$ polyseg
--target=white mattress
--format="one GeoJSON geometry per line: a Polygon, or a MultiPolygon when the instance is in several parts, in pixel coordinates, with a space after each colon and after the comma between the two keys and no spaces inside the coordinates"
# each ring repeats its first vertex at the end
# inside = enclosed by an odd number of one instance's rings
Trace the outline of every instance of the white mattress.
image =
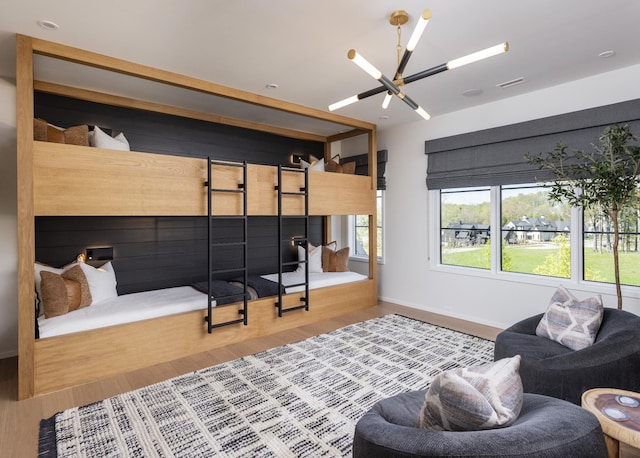
{"type": "MultiPolygon", "coordinates": [[[[81,309],[59,316],[47,319],[42,316],[38,318],[40,338],[51,337],[76,332],[149,319],[207,308],[207,296],[188,286],[177,287],[123,295],[112,299],[108,299],[81,309]]],[[[322,272],[324,273],[309,273],[309,288],[314,289],[363,280],[369,277],[353,272],[322,272]]],[[[304,272],[290,272],[282,274],[286,293],[290,293],[304,291],[304,286],[287,287],[287,285],[304,283],[304,272]]],[[[278,274],[269,274],[261,277],[273,281],[278,282],[278,274]]]]}
{"type": "MultiPolygon", "coordinates": [[[[309,288],[313,289],[331,286],[358,281],[369,279],[367,276],[354,272],[348,272],[333,272],[309,273],[309,288]]],[[[305,276],[304,272],[288,272],[283,274],[282,281],[286,293],[300,292],[305,290],[305,286],[286,287],[292,285],[304,283],[305,276]]],[[[276,282],[278,281],[278,273],[261,276],[264,278],[276,282]]]]}
{"type": "Polygon", "coordinates": [[[193,288],[188,286],[177,287],[123,295],[112,299],[108,299],[78,310],[59,316],[46,319],[43,315],[38,318],[39,333],[41,338],[50,337],[70,333],[148,319],[163,316],[207,308],[207,295],[199,292],[193,288]]]}

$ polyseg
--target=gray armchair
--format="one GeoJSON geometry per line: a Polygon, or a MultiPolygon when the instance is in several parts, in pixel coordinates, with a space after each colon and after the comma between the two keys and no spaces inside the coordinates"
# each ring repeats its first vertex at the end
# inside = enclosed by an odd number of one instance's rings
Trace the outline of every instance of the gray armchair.
{"type": "Polygon", "coordinates": [[[593,345],[581,350],[575,351],[549,339],[535,335],[536,327],[543,314],[536,315],[519,322],[500,333],[496,338],[494,354],[495,360],[519,354],[521,356],[520,373],[525,393],[537,393],[569,401],[580,406],[582,393],[590,388],[607,387],[636,391],[640,391],[640,317],[634,314],[616,309],[605,308],[602,323],[593,345]]]}
{"type": "Polygon", "coordinates": [[[607,450],[601,426],[595,416],[588,411],[565,401],[545,396],[524,393],[522,411],[515,423],[508,427],[481,431],[460,432],[440,431],[417,428],[418,419],[426,391],[422,390],[397,395],[378,402],[356,424],[352,456],[360,458],[457,457],[470,457],[477,456],[534,458],[607,457],[607,450]]]}

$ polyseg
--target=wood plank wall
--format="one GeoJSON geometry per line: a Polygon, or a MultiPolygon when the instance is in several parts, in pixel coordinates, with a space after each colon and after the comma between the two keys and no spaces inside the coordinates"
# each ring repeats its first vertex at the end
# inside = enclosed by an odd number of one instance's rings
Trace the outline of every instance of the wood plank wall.
{"type": "MultiPolygon", "coordinates": [[[[74,260],[76,255],[84,252],[87,247],[113,247],[114,253],[113,265],[117,276],[119,294],[123,294],[188,284],[206,280],[207,262],[207,217],[36,217],[36,260],[56,267],[64,265],[74,260]]],[[[248,221],[248,263],[251,274],[277,273],[277,217],[251,217],[248,221]]],[[[296,219],[286,219],[283,229],[283,257],[285,261],[297,261],[297,248],[287,242],[294,236],[304,235],[303,221],[296,219]]],[[[229,249],[215,249],[214,269],[242,265],[242,250],[235,247],[229,249]]],[[[236,220],[216,221],[214,236],[218,241],[235,241],[241,234],[240,222],[236,220]]],[[[323,217],[310,217],[310,239],[315,246],[322,242],[323,217]]],[[[218,277],[227,280],[240,274],[236,273],[218,277]]]]}
{"type": "Polygon", "coordinates": [[[132,150],[139,151],[193,157],[211,157],[222,160],[240,161],[245,160],[252,163],[268,165],[289,165],[290,155],[294,153],[306,156],[324,157],[324,143],[290,138],[258,131],[154,112],[113,106],[45,93],[34,92],[34,116],[61,127],[69,127],[82,124],[96,125],[110,129],[115,133],[123,132],[130,144],[132,150]]]}

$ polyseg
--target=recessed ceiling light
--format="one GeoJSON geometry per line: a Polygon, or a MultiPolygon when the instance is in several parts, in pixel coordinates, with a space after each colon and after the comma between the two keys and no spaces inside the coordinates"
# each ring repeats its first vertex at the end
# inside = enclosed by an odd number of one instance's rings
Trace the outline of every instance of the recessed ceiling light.
{"type": "Polygon", "coordinates": [[[274,83],[269,83],[264,86],[268,89],[276,89],[278,88],[278,84],[274,83]]]}
{"type": "Polygon", "coordinates": [[[57,30],[59,29],[59,25],[52,21],[42,19],[37,21],[38,25],[43,28],[47,30],[57,30]]]}
{"type": "Polygon", "coordinates": [[[613,57],[616,53],[616,52],[612,50],[607,50],[609,51],[600,52],[602,53],[598,54],[598,57],[602,58],[606,58],[613,57]]]}
{"type": "Polygon", "coordinates": [[[466,97],[472,97],[480,95],[484,92],[482,91],[484,90],[477,88],[473,89],[469,89],[462,92],[462,95],[466,97]]]}

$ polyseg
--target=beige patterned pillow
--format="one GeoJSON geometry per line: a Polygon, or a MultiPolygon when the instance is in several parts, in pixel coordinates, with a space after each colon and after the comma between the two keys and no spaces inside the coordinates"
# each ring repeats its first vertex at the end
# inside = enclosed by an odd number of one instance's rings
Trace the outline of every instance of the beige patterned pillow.
{"type": "Polygon", "coordinates": [[[436,376],[427,391],[418,424],[419,428],[450,431],[470,431],[491,429],[508,426],[516,420],[521,411],[523,399],[523,387],[519,373],[520,355],[509,358],[505,358],[493,363],[447,371],[436,376]]]}
{"type": "Polygon", "coordinates": [[[603,305],[601,296],[593,297],[580,301],[562,286],[559,286],[551,299],[549,307],[543,316],[536,329],[536,335],[551,339],[573,350],[580,350],[593,344],[595,340],[603,318],[603,305]]]}

